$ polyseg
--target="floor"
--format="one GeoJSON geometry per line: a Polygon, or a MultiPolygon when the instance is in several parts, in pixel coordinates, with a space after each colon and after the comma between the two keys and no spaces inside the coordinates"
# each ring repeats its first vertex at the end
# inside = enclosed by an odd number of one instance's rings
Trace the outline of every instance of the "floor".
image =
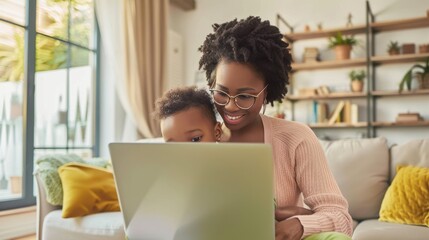
{"type": "Polygon", "coordinates": [[[31,236],[27,236],[19,238],[13,239],[14,240],[35,240],[36,239],[36,235],[29,235],[31,236]]]}

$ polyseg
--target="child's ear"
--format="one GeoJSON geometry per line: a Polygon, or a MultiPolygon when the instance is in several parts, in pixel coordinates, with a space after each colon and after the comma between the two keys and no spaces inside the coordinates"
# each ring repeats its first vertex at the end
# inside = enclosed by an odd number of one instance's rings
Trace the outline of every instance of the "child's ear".
{"type": "Polygon", "coordinates": [[[216,141],[220,142],[219,141],[221,140],[222,133],[222,129],[221,125],[222,126],[220,122],[217,122],[215,125],[215,137],[216,141]]]}

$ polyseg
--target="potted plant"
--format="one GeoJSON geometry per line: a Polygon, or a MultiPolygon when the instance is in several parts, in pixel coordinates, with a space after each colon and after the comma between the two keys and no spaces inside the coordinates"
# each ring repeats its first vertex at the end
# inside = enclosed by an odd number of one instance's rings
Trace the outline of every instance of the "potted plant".
{"type": "Polygon", "coordinates": [[[349,74],[349,75],[351,82],[351,88],[352,92],[362,92],[363,88],[363,81],[366,76],[365,71],[363,70],[358,71],[356,70],[352,70],[349,74]]]}
{"type": "Polygon", "coordinates": [[[335,48],[336,58],[338,60],[350,59],[350,54],[352,47],[356,45],[358,41],[353,37],[355,36],[344,36],[342,33],[338,32],[335,36],[331,36],[329,39],[329,48],[335,48]]]}
{"type": "Polygon", "coordinates": [[[429,58],[427,58],[426,61],[425,65],[421,64],[416,64],[411,67],[406,73],[399,84],[399,92],[402,92],[404,88],[404,84],[408,88],[406,89],[411,90],[411,84],[413,77],[413,70],[416,69],[422,70],[415,73],[416,78],[419,82],[419,89],[422,89],[429,88],[429,58]]]}
{"type": "Polygon", "coordinates": [[[396,41],[390,41],[389,45],[388,46],[388,51],[389,55],[399,55],[400,51],[399,43],[396,41]]]}

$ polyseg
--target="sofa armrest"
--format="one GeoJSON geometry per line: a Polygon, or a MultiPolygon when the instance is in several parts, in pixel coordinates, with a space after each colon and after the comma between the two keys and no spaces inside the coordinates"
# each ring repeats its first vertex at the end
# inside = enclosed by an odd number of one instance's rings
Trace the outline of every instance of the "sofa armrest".
{"type": "Polygon", "coordinates": [[[55,206],[48,203],[46,199],[46,192],[42,182],[40,179],[39,174],[36,172],[34,175],[36,179],[38,192],[37,193],[37,239],[40,240],[42,239],[42,234],[44,219],[46,215],[52,211],[56,210],[61,209],[61,206],[55,206]]]}

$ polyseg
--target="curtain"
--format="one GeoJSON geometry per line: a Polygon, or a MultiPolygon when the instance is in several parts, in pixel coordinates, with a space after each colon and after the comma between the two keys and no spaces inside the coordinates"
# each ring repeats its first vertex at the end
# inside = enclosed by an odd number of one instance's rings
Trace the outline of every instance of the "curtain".
{"type": "MultiPolygon", "coordinates": [[[[155,100],[163,94],[163,87],[166,81],[167,34],[168,0],[96,0],[96,11],[103,43],[110,66],[115,69],[115,80],[117,94],[126,113],[125,123],[131,122],[137,128],[139,135],[148,138],[160,136],[159,124],[152,116],[155,100]]],[[[123,128],[130,130],[129,125],[123,128]]]]}
{"type": "Polygon", "coordinates": [[[124,0],[124,17],[123,27],[125,39],[125,57],[124,61],[125,65],[125,76],[126,86],[131,108],[134,114],[139,132],[145,137],[149,137],[160,136],[159,123],[152,118],[151,114],[154,109],[154,103],[157,98],[161,97],[166,76],[167,33],[167,22],[168,0],[124,0]]]}

